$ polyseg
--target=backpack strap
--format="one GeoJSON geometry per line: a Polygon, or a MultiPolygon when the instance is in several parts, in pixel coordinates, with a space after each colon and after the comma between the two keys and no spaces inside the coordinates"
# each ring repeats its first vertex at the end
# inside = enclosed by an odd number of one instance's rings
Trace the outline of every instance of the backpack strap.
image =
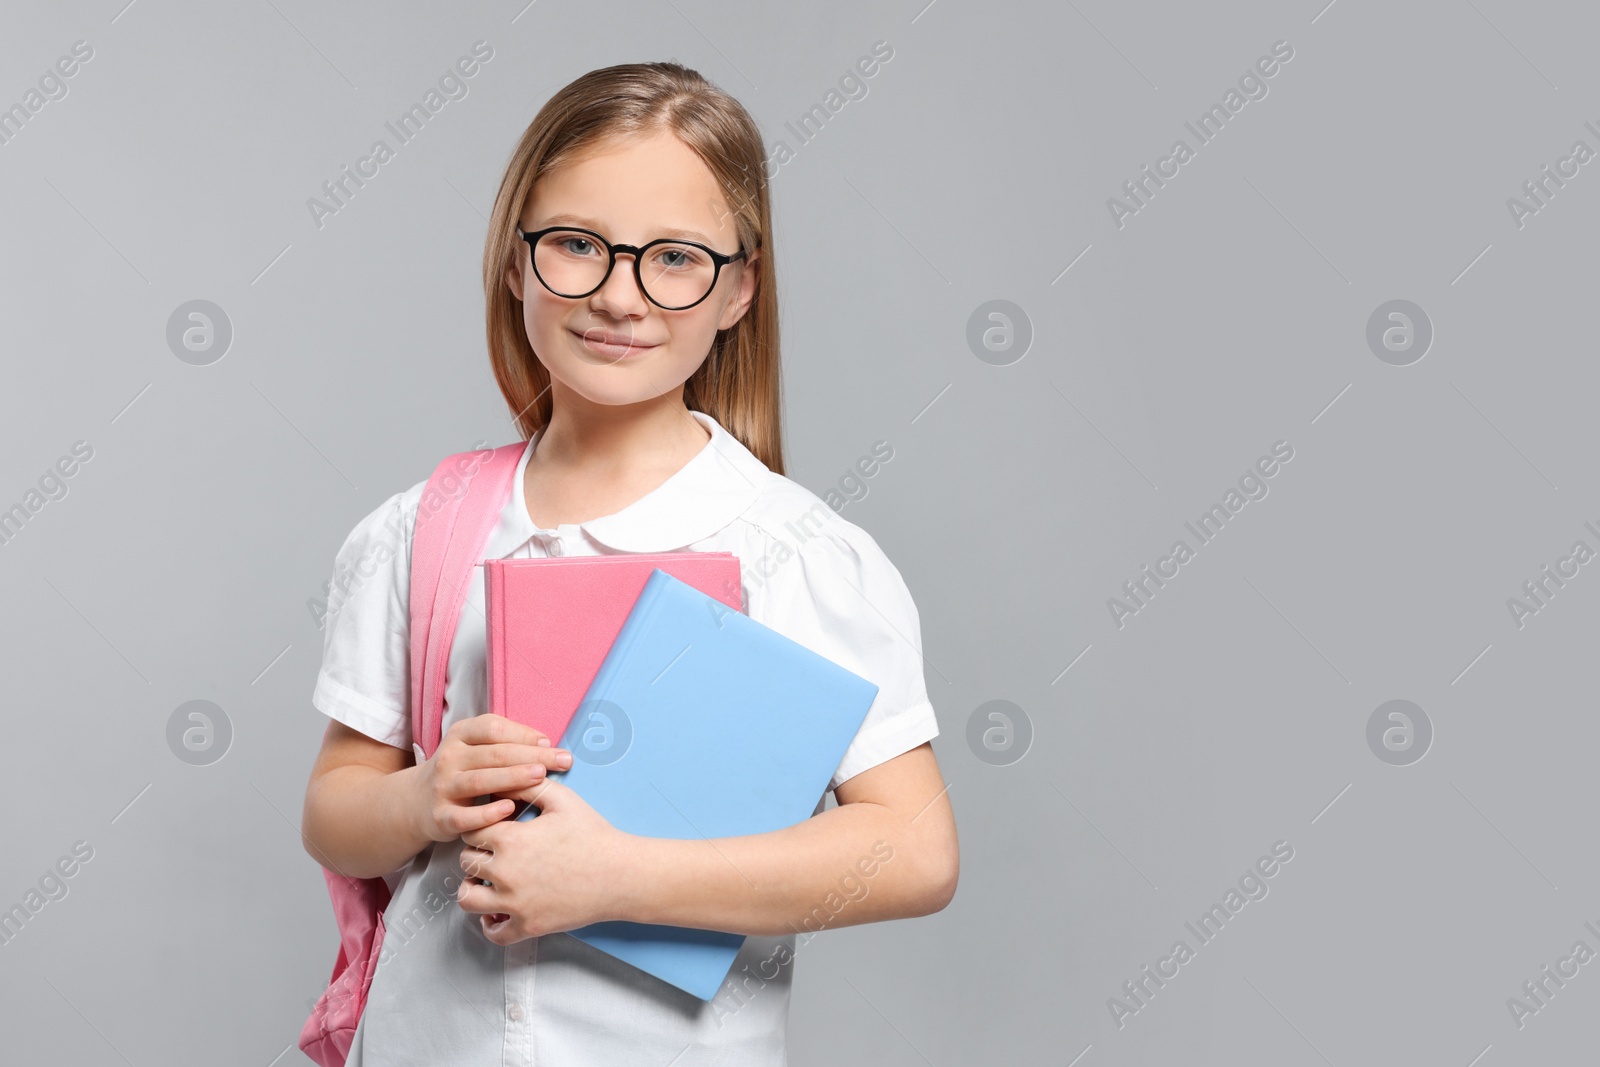
{"type": "MultiPolygon", "coordinates": [[[[526,441],[446,457],[429,479],[420,502],[413,534],[409,612],[411,627],[410,663],[413,735],[422,759],[430,758],[439,743],[448,655],[467,590],[468,580],[508,496],[526,441]]],[[[319,1067],[345,1067],[386,935],[383,915],[393,896],[384,877],[354,879],[324,867],[324,873],[340,934],[340,946],[330,981],[304,1025],[297,1045],[319,1067]]]]}
{"type": "Polygon", "coordinates": [[[430,758],[440,741],[448,658],[473,567],[482,561],[482,552],[510,492],[512,479],[527,443],[524,439],[496,448],[453,454],[440,463],[429,479],[419,503],[412,540],[409,603],[413,748],[422,752],[420,759],[430,758]]]}

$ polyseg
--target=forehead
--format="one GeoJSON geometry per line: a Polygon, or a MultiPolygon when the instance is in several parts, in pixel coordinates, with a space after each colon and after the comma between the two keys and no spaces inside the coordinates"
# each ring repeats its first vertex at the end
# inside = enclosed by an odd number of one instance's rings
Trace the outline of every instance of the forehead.
{"type": "Polygon", "coordinates": [[[543,175],[535,184],[523,213],[524,229],[536,229],[551,225],[571,224],[598,231],[612,241],[640,242],[664,236],[697,238],[716,245],[736,235],[736,225],[729,206],[713,173],[695,152],[673,134],[665,132],[638,136],[592,149],[543,175]]]}

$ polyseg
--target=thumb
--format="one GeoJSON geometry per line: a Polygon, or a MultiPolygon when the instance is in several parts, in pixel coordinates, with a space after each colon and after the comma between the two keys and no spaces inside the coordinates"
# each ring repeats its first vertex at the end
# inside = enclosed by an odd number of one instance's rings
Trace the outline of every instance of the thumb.
{"type": "Polygon", "coordinates": [[[581,802],[574,791],[562,783],[552,779],[546,779],[543,783],[529,788],[523,791],[523,798],[529,800],[543,812],[559,811],[581,802]]]}

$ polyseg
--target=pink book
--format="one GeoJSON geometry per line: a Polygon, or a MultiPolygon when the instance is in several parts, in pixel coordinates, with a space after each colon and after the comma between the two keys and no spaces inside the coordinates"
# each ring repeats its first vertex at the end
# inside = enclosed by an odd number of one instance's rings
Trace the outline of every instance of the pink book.
{"type": "Polygon", "coordinates": [[[744,612],[739,559],[731,552],[679,552],[485,560],[484,571],[487,625],[486,646],[489,710],[536,728],[558,744],[653,570],[657,568],[738,611],[744,612]]]}

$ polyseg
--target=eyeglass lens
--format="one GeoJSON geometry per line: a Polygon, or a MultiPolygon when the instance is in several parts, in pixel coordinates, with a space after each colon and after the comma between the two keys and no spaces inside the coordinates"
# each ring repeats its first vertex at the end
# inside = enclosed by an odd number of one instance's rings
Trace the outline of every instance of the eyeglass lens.
{"type": "MultiPolygon", "coordinates": [[[[651,299],[668,308],[681,308],[695,303],[707,295],[714,284],[717,274],[715,262],[701,249],[689,244],[662,243],[645,250],[639,272],[645,291],[651,299]]],[[[556,231],[546,234],[537,241],[533,252],[534,264],[542,281],[557,295],[572,297],[583,296],[596,288],[605,274],[608,261],[607,251],[592,236],[578,231],[556,231]]],[[[617,269],[632,269],[628,260],[620,260],[617,269]]]]}

